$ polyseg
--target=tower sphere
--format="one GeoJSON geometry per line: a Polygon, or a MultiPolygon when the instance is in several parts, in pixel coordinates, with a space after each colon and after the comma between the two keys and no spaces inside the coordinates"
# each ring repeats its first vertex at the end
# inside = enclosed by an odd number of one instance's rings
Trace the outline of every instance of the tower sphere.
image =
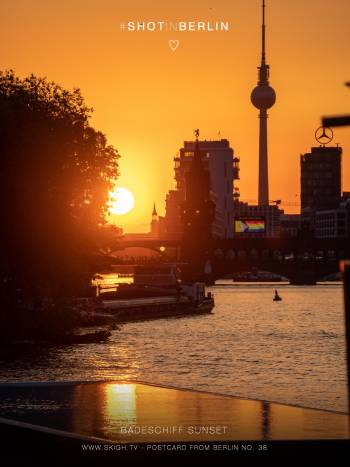
{"type": "Polygon", "coordinates": [[[251,94],[251,102],[257,109],[264,110],[271,108],[275,104],[276,100],[276,94],[274,90],[271,86],[267,85],[259,85],[254,88],[251,94]]]}

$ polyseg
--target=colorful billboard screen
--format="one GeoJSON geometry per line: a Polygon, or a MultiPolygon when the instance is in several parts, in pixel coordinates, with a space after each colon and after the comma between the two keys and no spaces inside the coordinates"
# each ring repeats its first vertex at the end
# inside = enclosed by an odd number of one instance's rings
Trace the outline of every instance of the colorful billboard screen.
{"type": "Polygon", "coordinates": [[[242,218],[238,219],[235,219],[234,225],[235,233],[264,233],[265,231],[265,219],[261,218],[242,218]]]}

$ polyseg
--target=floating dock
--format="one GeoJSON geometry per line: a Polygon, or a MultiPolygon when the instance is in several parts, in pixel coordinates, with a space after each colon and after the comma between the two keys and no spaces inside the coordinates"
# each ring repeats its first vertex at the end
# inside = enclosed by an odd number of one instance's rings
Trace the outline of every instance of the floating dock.
{"type": "Polygon", "coordinates": [[[261,442],[321,441],[325,447],[330,440],[342,442],[341,446],[349,447],[349,416],[345,414],[223,395],[205,392],[167,387],[132,381],[128,382],[35,383],[0,384],[0,434],[5,451],[13,440],[33,451],[43,446],[47,448],[74,449],[76,454],[90,446],[100,446],[104,450],[109,446],[119,447],[140,443],[141,450],[152,450],[154,446],[173,446],[164,443],[178,443],[174,446],[191,446],[195,443],[209,443],[208,446],[226,446],[226,450],[235,443],[249,441],[251,446],[265,446],[261,442]]]}

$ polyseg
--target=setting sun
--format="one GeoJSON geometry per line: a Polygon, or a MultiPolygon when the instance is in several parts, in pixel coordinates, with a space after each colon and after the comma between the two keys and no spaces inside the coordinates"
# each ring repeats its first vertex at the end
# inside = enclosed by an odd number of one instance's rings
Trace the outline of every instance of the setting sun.
{"type": "Polygon", "coordinates": [[[127,189],[123,187],[117,187],[113,191],[109,193],[109,213],[116,215],[122,215],[126,214],[132,210],[134,206],[134,197],[132,193],[127,189]]]}

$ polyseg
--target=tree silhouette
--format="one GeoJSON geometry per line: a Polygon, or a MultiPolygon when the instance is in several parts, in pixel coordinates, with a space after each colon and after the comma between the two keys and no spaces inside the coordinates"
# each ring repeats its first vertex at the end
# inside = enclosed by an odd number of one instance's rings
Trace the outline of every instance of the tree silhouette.
{"type": "Polygon", "coordinates": [[[118,151],[108,144],[105,136],[91,127],[89,121],[92,110],[86,106],[78,88],[70,92],[44,78],[38,78],[32,75],[24,79],[15,76],[13,71],[0,72],[0,178],[1,228],[0,287],[2,302],[12,306],[19,297],[38,299],[45,297],[67,297],[83,293],[94,271],[93,255],[98,251],[99,241],[104,234],[106,206],[109,191],[118,174],[118,151]]]}

